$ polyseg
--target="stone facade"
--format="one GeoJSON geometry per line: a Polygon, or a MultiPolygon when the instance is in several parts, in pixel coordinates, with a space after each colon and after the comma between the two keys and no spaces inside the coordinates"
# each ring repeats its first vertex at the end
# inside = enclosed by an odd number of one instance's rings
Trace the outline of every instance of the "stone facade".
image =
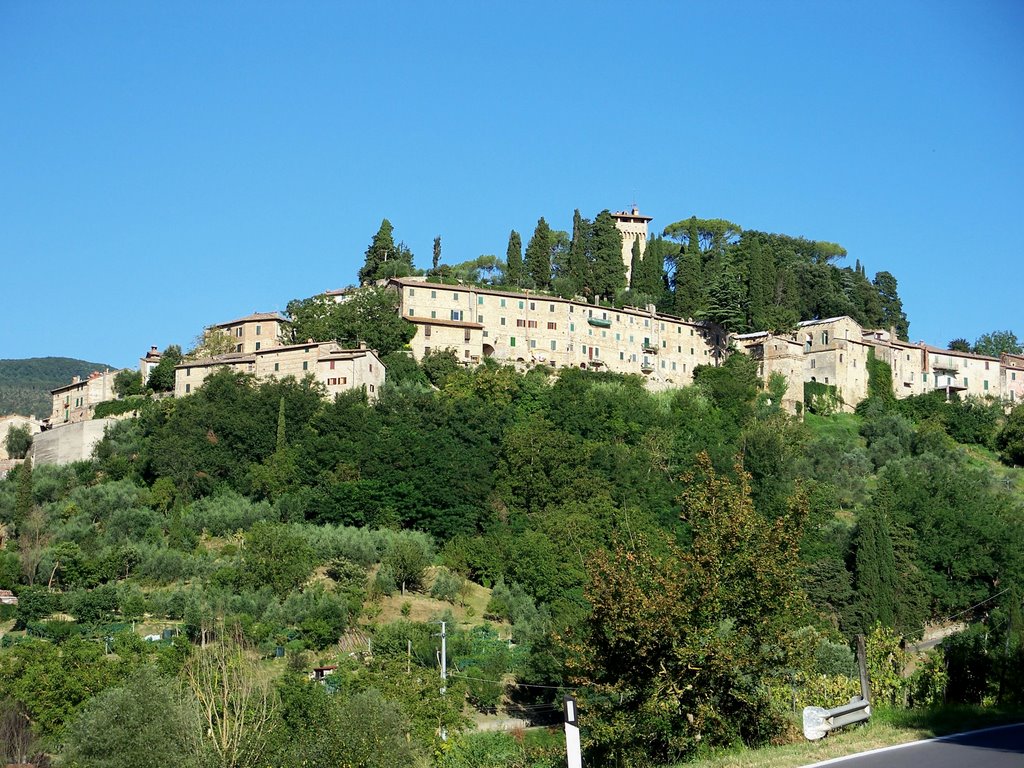
{"type": "Polygon", "coordinates": [[[1015,405],[1024,400],[1024,356],[1005,354],[1000,357],[1000,395],[1004,402],[1015,405]]]}
{"type": "Polygon", "coordinates": [[[639,241],[641,256],[645,253],[648,237],[648,224],[653,218],[641,215],[635,204],[630,211],[615,212],[611,214],[622,237],[622,255],[626,270],[626,278],[628,286],[631,278],[632,250],[634,241],[639,241]]]}
{"type": "Polygon", "coordinates": [[[345,391],[365,387],[368,400],[375,401],[385,380],[386,369],[373,349],[345,349],[335,342],[309,342],[302,344],[271,347],[248,354],[233,353],[204,359],[185,362],[175,368],[175,397],[182,397],[190,394],[200,387],[207,377],[215,371],[225,367],[238,372],[252,375],[261,380],[292,377],[298,380],[311,376],[325,387],[330,397],[345,391]]]}
{"type": "Polygon", "coordinates": [[[760,332],[733,336],[732,338],[737,350],[754,358],[759,362],[758,375],[765,383],[774,372],[783,376],[787,386],[782,405],[785,410],[794,413],[799,410],[798,406],[803,400],[803,390],[805,362],[801,343],[790,336],[773,334],[766,332],[760,332]]]}
{"type": "Polygon", "coordinates": [[[401,316],[417,325],[417,332],[410,345],[417,361],[431,350],[451,349],[460,361],[470,366],[490,357],[499,361],[526,365],[545,364],[555,368],[572,367],[642,375],[652,391],[683,386],[691,382],[695,366],[719,364],[727,347],[725,333],[716,327],[657,313],[652,305],[645,309],[633,308],[618,309],[528,292],[516,293],[467,286],[430,283],[421,278],[399,278],[389,281],[389,287],[399,293],[401,316]]]}
{"type": "Polygon", "coordinates": [[[279,313],[256,313],[251,315],[211,326],[211,329],[223,331],[231,338],[235,345],[234,352],[238,354],[249,354],[281,345],[280,339],[282,332],[290,323],[288,319],[279,313]]]}
{"type": "Polygon", "coordinates": [[[146,355],[139,360],[139,371],[142,378],[143,385],[146,385],[153,370],[159,363],[162,357],[161,353],[156,346],[151,346],[146,355]]]}
{"type": "Polygon", "coordinates": [[[52,425],[75,423],[91,419],[96,406],[100,403],[117,399],[113,387],[114,379],[119,371],[107,371],[105,372],[94,372],[84,379],[74,377],[71,383],[52,390],[52,410],[50,421],[52,425]]]}

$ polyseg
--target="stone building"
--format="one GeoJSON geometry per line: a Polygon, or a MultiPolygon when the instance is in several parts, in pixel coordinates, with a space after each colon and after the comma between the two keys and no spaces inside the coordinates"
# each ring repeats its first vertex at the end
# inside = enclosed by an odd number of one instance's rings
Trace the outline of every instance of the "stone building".
{"type": "Polygon", "coordinates": [[[864,341],[862,327],[848,316],[800,322],[796,332],[796,340],[802,345],[804,358],[804,380],[836,387],[846,410],[851,410],[858,403],[867,397],[868,374],[867,363],[870,344],[864,341]]]}
{"type": "Polygon", "coordinates": [[[1024,400],[1024,356],[1020,355],[1003,354],[1000,359],[1000,395],[1004,402],[1014,405],[1024,400]]]}
{"type": "Polygon", "coordinates": [[[142,378],[143,385],[145,385],[153,371],[159,363],[162,357],[161,353],[156,346],[151,346],[146,355],[140,358],[139,363],[139,371],[142,378]]]}
{"type": "Polygon", "coordinates": [[[225,332],[233,341],[235,345],[234,353],[249,354],[280,345],[280,338],[283,330],[290,325],[290,320],[279,313],[272,312],[268,313],[256,313],[230,321],[213,325],[211,329],[225,332]]]}
{"type": "Polygon", "coordinates": [[[770,333],[765,331],[731,336],[731,338],[738,351],[748,355],[758,361],[758,376],[766,383],[773,373],[781,374],[786,382],[786,390],[782,404],[783,408],[791,413],[798,412],[803,401],[803,386],[805,379],[805,365],[803,345],[791,335],[770,333]]]}
{"type": "Polygon", "coordinates": [[[91,419],[96,406],[100,403],[117,399],[113,386],[114,380],[119,371],[108,371],[102,372],[94,371],[86,378],[74,377],[71,383],[51,390],[52,400],[52,411],[49,422],[54,426],[85,421],[91,419]]]}
{"type": "Polygon", "coordinates": [[[385,380],[385,368],[375,351],[366,349],[344,349],[336,342],[308,342],[301,344],[263,348],[251,353],[231,353],[203,359],[187,361],[175,367],[175,397],[183,397],[197,390],[209,375],[221,368],[252,375],[261,380],[292,377],[298,380],[311,376],[325,387],[330,397],[345,391],[365,387],[368,400],[375,401],[385,380]]]}
{"type": "Polygon", "coordinates": [[[657,313],[654,307],[617,309],[528,292],[517,293],[470,286],[430,283],[424,278],[393,278],[387,285],[399,294],[401,315],[418,327],[410,346],[417,361],[431,350],[451,349],[462,363],[473,366],[486,358],[526,365],[545,364],[557,369],[568,366],[644,376],[650,389],[658,390],[690,384],[696,365],[718,365],[726,352],[726,334],[717,327],[657,313]]]}
{"type": "Polygon", "coordinates": [[[652,217],[641,215],[637,207],[633,205],[630,211],[623,211],[611,213],[616,225],[622,236],[622,255],[626,270],[626,280],[628,286],[631,278],[632,254],[633,243],[639,241],[641,257],[645,252],[648,239],[648,224],[652,219],[652,217]]]}

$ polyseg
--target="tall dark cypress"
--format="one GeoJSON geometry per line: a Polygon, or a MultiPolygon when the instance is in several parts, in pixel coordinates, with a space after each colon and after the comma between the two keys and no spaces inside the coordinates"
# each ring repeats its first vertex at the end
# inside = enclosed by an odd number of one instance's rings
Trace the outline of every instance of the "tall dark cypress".
{"type": "Polygon", "coordinates": [[[574,212],[572,237],[569,248],[567,276],[575,294],[588,296],[592,294],[592,274],[590,258],[591,223],[581,216],[580,212],[577,208],[574,212]]]}
{"type": "Polygon", "coordinates": [[[591,245],[593,270],[593,286],[594,294],[612,299],[626,287],[626,269],[622,253],[623,242],[621,233],[616,226],[615,221],[608,210],[602,210],[594,220],[591,245]]]}
{"type": "Polygon", "coordinates": [[[545,219],[541,217],[527,246],[525,254],[525,275],[532,281],[534,288],[545,289],[550,286],[551,278],[551,260],[552,238],[551,230],[545,219]]]}
{"type": "Polygon", "coordinates": [[[507,284],[514,286],[519,286],[522,282],[524,274],[524,269],[522,253],[522,242],[518,231],[512,230],[509,237],[506,255],[506,263],[505,280],[507,284]]]}

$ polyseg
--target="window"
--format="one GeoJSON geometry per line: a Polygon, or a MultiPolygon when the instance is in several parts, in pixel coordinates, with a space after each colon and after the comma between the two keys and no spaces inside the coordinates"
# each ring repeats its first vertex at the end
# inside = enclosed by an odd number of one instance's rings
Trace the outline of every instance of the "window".
{"type": "Polygon", "coordinates": [[[518,301],[518,308],[520,309],[524,309],[525,303],[524,305],[524,301],[518,301]]]}
{"type": "Polygon", "coordinates": [[[983,383],[983,388],[986,392],[989,388],[989,384],[988,380],[984,380],[983,383]]]}
{"type": "Polygon", "coordinates": [[[515,347],[516,345],[515,337],[510,337],[510,347],[515,347]]]}
{"type": "Polygon", "coordinates": [[[432,319],[436,319],[436,311],[432,310],[430,313],[431,320],[432,319]]]}
{"type": "Polygon", "coordinates": [[[816,361],[815,359],[811,359],[810,364],[811,369],[815,369],[816,367],[816,361]]]}
{"type": "Polygon", "coordinates": [[[536,306],[535,302],[530,302],[530,309],[531,311],[535,310],[536,306]]]}
{"type": "Polygon", "coordinates": [[[458,301],[459,299],[459,293],[457,292],[453,292],[452,297],[454,301],[458,301]]]}
{"type": "Polygon", "coordinates": [[[483,315],[478,315],[477,317],[477,321],[479,324],[483,324],[484,323],[484,319],[483,315]]]}
{"type": "Polygon", "coordinates": [[[261,336],[261,326],[256,324],[255,329],[255,335],[259,336],[260,334],[261,336]]]}
{"type": "Polygon", "coordinates": [[[303,372],[304,371],[308,370],[308,361],[303,361],[302,368],[303,372]]]}
{"type": "Polygon", "coordinates": [[[839,358],[839,362],[841,363],[844,361],[844,357],[842,353],[840,353],[839,358]]]}
{"type": "Polygon", "coordinates": [[[432,334],[432,326],[427,323],[424,327],[424,338],[430,338],[432,334]]]}
{"type": "Polygon", "coordinates": [[[968,379],[965,377],[963,380],[963,386],[966,388],[968,385],[968,379]]]}
{"type": "Polygon", "coordinates": [[[554,312],[555,310],[555,306],[554,304],[550,304],[549,306],[549,310],[550,312],[554,312]]]}
{"type": "Polygon", "coordinates": [[[829,342],[829,332],[824,330],[821,334],[821,341],[822,345],[827,345],[829,342]]]}
{"type": "Polygon", "coordinates": [[[671,365],[673,371],[676,371],[677,369],[677,365],[675,361],[673,361],[671,365]]]}
{"type": "Polygon", "coordinates": [[[261,342],[258,342],[258,340],[255,344],[255,350],[258,351],[261,349],[261,342]]]}
{"type": "Polygon", "coordinates": [[[191,389],[191,386],[188,382],[185,386],[185,392],[186,394],[190,393],[191,389]]]}
{"type": "Polygon", "coordinates": [[[531,349],[535,349],[537,347],[537,343],[536,339],[531,339],[530,342],[530,347],[531,349]]]}
{"type": "Polygon", "coordinates": [[[424,346],[424,355],[426,355],[430,353],[431,349],[432,348],[428,345],[426,346],[424,346]]]}
{"type": "Polygon", "coordinates": [[[243,335],[243,328],[240,326],[235,329],[236,333],[235,334],[237,338],[241,338],[243,335]]]}
{"type": "Polygon", "coordinates": [[[547,325],[547,329],[550,330],[556,330],[557,328],[557,323],[555,322],[548,322],[547,325]]]}
{"type": "Polygon", "coordinates": [[[1016,380],[1016,374],[1015,372],[1011,372],[1011,380],[1014,381],[1016,380]]]}
{"type": "Polygon", "coordinates": [[[187,377],[191,375],[191,369],[189,368],[187,368],[185,372],[185,374],[187,377]]]}
{"type": "Polygon", "coordinates": [[[824,383],[827,384],[829,383],[829,377],[825,377],[824,383]]]}
{"type": "Polygon", "coordinates": [[[619,354],[620,358],[620,361],[624,360],[624,352],[620,352],[619,354]]]}
{"type": "Polygon", "coordinates": [[[574,323],[570,323],[570,332],[574,332],[575,328],[574,323]]]}
{"type": "Polygon", "coordinates": [[[410,307],[408,311],[408,315],[410,316],[414,316],[416,314],[415,313],[414,309],[410,307]]]}
{"type": "Polygon", "coordinates": [[[470,357],[470,353],[469,349],[465,349],[467,350],[464,350],[464,356],[465,358],[469,358],[470,357]]]}
{"type": "Polygon", "coordinates": [[[464,330],[464,342],[468,344],[471,340],[471,330],[468,328],[464,330]]]}
{"type": "Polygon", "coordinates": [[[506,325],[506,319],[505,317],[501,317],[500,320],[500,325],[502,326],[506,325]]]}
{"type": "Polygon", "coordinates": [[[462,321],[462,311],[453,309],[451,312],[451,321],[462,321]]]}
{"type": "Polygon", "coordinates": [[[433,299],[436,299],[436,290],[431,290],[431,296],[429,296],[433,299]]]}
{"type": "Polygon", "coordinates": [[[989,370],[989,361],[986,361],[985,364],[985,370],[989,370]]]}
{"type": "Polygon", "coordinates": [[[329,366],[330,370],[335,370],[335,368],[336,362],[332,360],[332,361],[329,362],[329,366]]]}
{"type": "Polygon", "coordinates": [[[369,371],[369,372],[373,373],[374,371],[374,367],[372,363],[368,365],[369,371]]]}
{"type": "Polygon", "coordinates": [[[280,363],[276,362],[274,364],[274,371],[277,372],[279,371],[279,364],[280,363]]]}
{"type": "Polygon", "coordinates": [[[553,340],[550,343],[550,347],[552,351],[556,351],[556,342],[557,341],[553,340]]]}
{"type": "Polygon", "coordinates": [[[408,296],[412,297],[415,296],[415,289],[413,288],[409,288],[408,291],[408,296]]]}
{"type": "Polygon", "coordinates": [[[516,322],[516,326],[519,327],[526,327],[526,320],[524,319],[517,319],[516,322]]]}
{"type": "Polygon", "coordinates": [[[501,308],[505,308],[506,306],[506,299],[502,298],[500,300],[500,306],[501,308]]]}
{"type": "Polygon", "coordinates": [[[536,328],[539,326],[538,325],[537,321],[533,320],[529,320],[528,322],[527,320],[527,327],[530,328],[536,328]]]}
{"type": "Polygon", "coordinates": [[[241,353],[243,348],[243,344],[237,344],[235,348],[236,353],[241,353]]]}
{"type": "Polygon", "coordinates": [[[483,305],[484,303],[484,297],[482,296],[478,296],[478,305],[483,305]]]}
{"type": "Polygon", "coordinates": [[[926,373],[922,373],[922,381],[926,383],[927,383],[928,374],[925,372],[926,373]]]}

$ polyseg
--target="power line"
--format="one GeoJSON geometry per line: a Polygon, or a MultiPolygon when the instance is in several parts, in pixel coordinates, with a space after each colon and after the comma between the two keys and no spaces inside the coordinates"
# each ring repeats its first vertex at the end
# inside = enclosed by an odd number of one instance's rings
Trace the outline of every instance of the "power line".
{"type": "MultiPolygon", "coordinates": [[[[979,607],[994,600],[1010,590],[1012,587],[1007,587],[982,601],[959,612],[948,616],[941,619],[941,622],[948,622],[974,610],[979,607]]],[[[905,629],[923,629],[927,626],[927,622],[919,627],[916,625],[907,625],[895,628],[901,631],[905,629]]]]}
{"type": "MultiPolygon", "coordinates": [[[[548,685],[530,684],[516,682],[509,684],[515,687],[521,687],[556,690],[576,690],[576,687],[562,685],[556,686],[548,685]]],[[[468,680],[504,685],[504,681],[487,679],[468,676],[457,672],[450,672],[449,677],[457,677],[468,680]]]]}

